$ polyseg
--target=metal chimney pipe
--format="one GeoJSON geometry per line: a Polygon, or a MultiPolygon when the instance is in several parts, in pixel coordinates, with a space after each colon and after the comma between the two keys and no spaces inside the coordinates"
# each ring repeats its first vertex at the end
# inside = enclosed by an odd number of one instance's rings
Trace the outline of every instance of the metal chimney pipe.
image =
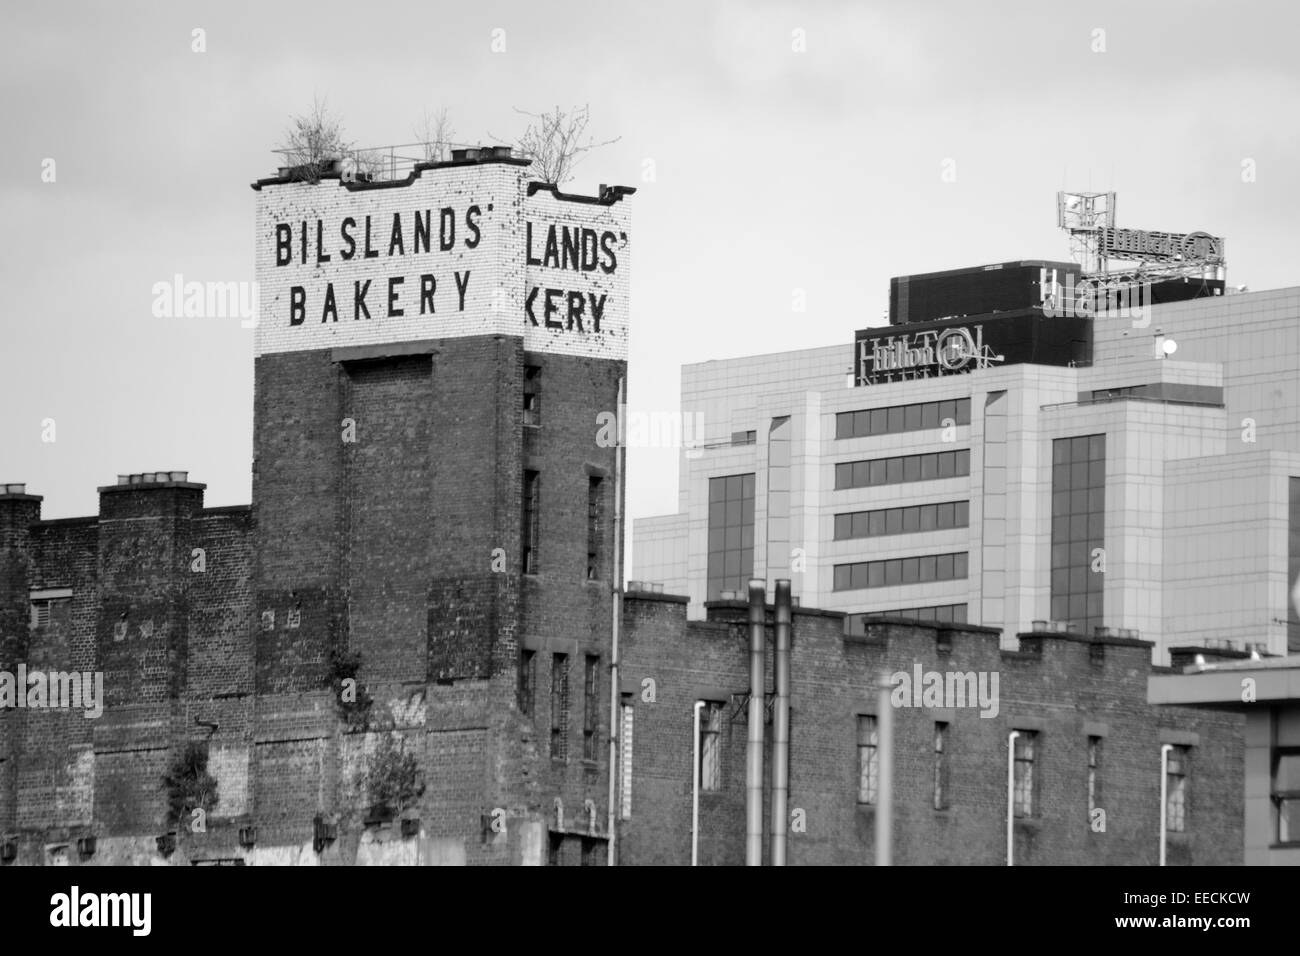
{"type": "Polygon", "coordinates": [[[705,701],[697,700],[693,708],[693,769],[691,866],[698,866],[699,826],[699,800],[701,763],[700,756],[700,738],[701,710],[705,705],[705,701]]]}
{"type": "Polygon", "coordinates": [[[746,761],[746,866],[762,866],[763,812],[763,794],[762,790],[763,766],[765,691],[765,582],[760,579],[750,579],[749,586],[748,626],[750,650],[750,693],[748,709],[748,731],[746,761]]]}
{"type": "Polygon", "coordinates": [[[1162,744],[1160,754],[1160,771],[1161,775],[1160,792],[1160,826],[1159,863],[1162,867],[1166,865],[1167,829],[1167,815],[1168,803],[1167,794],[1168,772],[1167,768],[1169,755],[1173,748],[1172,744],[1162,744]]]}
{"type": "Polygon", "coordinates": [[[771,824],[771,866],[786,866],[788,830],[790,676],[790,659],[792,624],[791,582],[787,579],[777,579],[775,588],[774,667],[775,701],[773,724],[771,824]]]}
{"type": "MultiPolygon", "coordinates": [[[[619,743],[622,737],[620,668],[620,630],[623,608],[624,573],[622,563],[624,540],[622,514],[625,451],[620,430],[619,443],[615,450],[614,475],[614,510],[612,552],[612,614],[610,664],[610,726],[608,747],[607,866],[615,866],[617,862],[617,798],[619,743]]],[[[621,376],[618,381],[617,404],[621,430],[625,401],[625,381],[621,376]]]]}
{"type": "Polygon", "coordinates": [[[1014,817],[1015,795],[1015,743],[1020,734],[1018,730],[1011,730],[1008,737],[1007,795],[1006,846],[1007,866],[1014,866],[1014,817]]]}
{"type": "Polygon", "coordinates": [[[878,693],[877,717],[878,723],[878,795],[875,824],[876,866],[892,866],[893,820],[894,710],[891,694],[894,686],[887,671],[882,670],[877,683],[878,693]]]}

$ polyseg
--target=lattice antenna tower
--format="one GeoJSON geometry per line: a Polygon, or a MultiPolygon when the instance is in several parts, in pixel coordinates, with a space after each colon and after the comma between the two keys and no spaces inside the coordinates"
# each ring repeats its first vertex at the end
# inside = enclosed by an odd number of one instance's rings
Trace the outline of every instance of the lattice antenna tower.
{"type": "Polygon", "coordinates": [[[1101,230],[1114,227],[1116,192],[1071,192],[1059,191],[1057,200],[1058,226],[1068,232],[1071,258],[1079,264],[1084,275],[1093,276],[1103,274],[1107,268],[1106,260],[1101,257],[1101,230]]]}

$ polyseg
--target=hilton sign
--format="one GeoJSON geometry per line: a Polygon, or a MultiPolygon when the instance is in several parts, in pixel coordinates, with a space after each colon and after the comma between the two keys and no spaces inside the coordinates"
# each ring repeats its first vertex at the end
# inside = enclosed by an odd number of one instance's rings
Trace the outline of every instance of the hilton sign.
{"type": "Polygon", "coordinates": [[[1005,361],[1005,357],[984,344],[982,324],[971,327],[955,327],[869,338],[860,335],[857,342],[857,385],[866,385],[933,377],[967,372],[1005,361]]]}
{"type": "Polygon", "coordinates": [[[1215,265],[1224,263],[1224,239],[1201,232],[1178,234],[1133,229],[1105,228],[1100,231],[1099,253],[1102,257],[1133,261],[1199,263],[1215,265]]]}

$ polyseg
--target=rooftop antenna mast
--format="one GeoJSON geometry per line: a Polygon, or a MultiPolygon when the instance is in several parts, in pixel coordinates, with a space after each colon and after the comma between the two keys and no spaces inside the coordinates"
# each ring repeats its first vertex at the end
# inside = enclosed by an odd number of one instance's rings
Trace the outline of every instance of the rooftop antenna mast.
{"type": "Polygon", "coordinates": [[[1101,238],[1102,230],[1115,227],[1116,192],[1068,192],[1061,190],[1057,196],[1058,227],[1066,230],[1069,236],[1071,258],[1080,265],[1082,272],[1086,275],[1097,275],[1107,271],[1107,262],[1102,256],[1101,238]]]}
{"type": "Polygon", "coordinates": [[[1072,259],[1079,264],[1085,287],[1112,288],[1181,278],[1185,281],[1200,279],[1227,281],[1223,239],[1201,232],[1179,234],[1117,227],[1115,221],[1116,192],[1062,191],[1057,194],[1058,227],[1068,232],[1072,259]]]}

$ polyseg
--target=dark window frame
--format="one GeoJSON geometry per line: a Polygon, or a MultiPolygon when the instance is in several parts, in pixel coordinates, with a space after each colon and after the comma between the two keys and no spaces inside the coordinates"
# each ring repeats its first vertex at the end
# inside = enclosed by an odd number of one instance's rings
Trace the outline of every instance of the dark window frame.
{"type": "Polygon", "coordinates": [[[551,721],[550,754],[552,761],[567,762],[568,757],[569,692],[568,653],[553,653],[552,658],[551,687],[551,721]]]}
{"type": "Polygon", "coordinates": [[[1049,544],[1052,556],[1051,573],[1047,581],[1049,592],[1049,615],[1052,620],[1079,626],[1086,634],[1105,623],[1104,574],[1092,571],[1092,552],[1105,546],[1105,471],[1106,433],[1100,433],[1052,439],[1053,470],[1050,489],[1051,515],[1049,544]]]}
{"type": "Polygon", "coordinates": [[[857,803],[861,806],[876,806],[879,798],[879,724],[876,714],[856,714],[857,750],[857,803]]]}
{"type": "Polygon", "coordinates": [[[596,762],[598,758],[599,734],[599,684],[600,659],[599,655],[586,654],[584,665],[584,702],[583,759],[588,762],[596,762]]]}
{"type": "Polygon", "coordinates": [[[960,398],[859,409],[836,413],[835,439],[841,440],[918,432],[944,428],[944,422],[951,420],[954,426],[969,425],[971,420],[971,398],[960,398]]]}
{"type": "Polygon", "coordinates": [[[1038,815],[1039,803],[1037,797],[1038,775],[1036,765],[1041,755],[1040,741],[1041,735],[1035,730],[1018,729],[1018,735],[1013,742],[1015,748],[1013,782],[1013,816],[1018,819],[1032,819],[1038,815]]]}
{"type": "Polygon", "coordinates": [[[969,552],[944,552],[901,557],[867,562],[848,562],[833,565],[832,591],[848,591],[926,583],[969,579],[969,552]],[[911,572],[908,562],[925,560],[928,567],[929,558],[934,560],[934,577],[924,582],[917,580],[905,581],[905,573],[910,576],[911,572]],[[871,583],[880,579],[882,583],[871,583]]]}
{"type": "Polygon", "coordinates": [[[743,591],[749,578],[753,575],[754,547],[753,543],[755,502],[755,472],[709,477],[709,511],[708,522],[709,544],[706,561],[707,600],[718,600],[724,590],[743,591]],[[719,547],[713,547],[715,539],[722,541],[719,547]]]}
{"type": "Polygon", "coordinates": [[[522,556],[523,574],[534,575],[538,573],[539,567],[540,535],[540,493],[541,475],[539,471],[525,469],[522,501],[522,556]]]}
{"type": "Polygon", "coordinates": [[[523,715],[531,718],[535,707],[536,685],[536,651],[522,647],[519,652],[518,701],[520,711],[523,715]]]}
{"type": "Polygon", "coordinates": [[[698,750],[700,763],[699,776],[701,792],[713,793],[722,791],[722,718],[724,710],[724,703],[720,701],[704,701],[705,706],[701,708],[699,729],[700,737],[698,750]]]}
{"type": "Polygon", "coordinates": [[[900,618],[924,621],[932,621],[963,624],[967,622],[968,604],[961,602],[952,604],[850,613],[845,616],[845,634],[860,636],[865,633],[866,622],[874,618],[900,618]]]}
{"type": "Polygon", "coordinates": [[[949,809],[949,773],[950,723],[943,721],[936,721],[934,725],[934,791],[933,808],[937,811],[949,809]]]}
{"type": "Polygon", "coordinates": [[[1165,805],[1166,803],[1165,828],[1167,833],[1185,833],[1189,831],[1188,820],[1190,780],[1191,747],[1186,745],[1172,745],[1165,768],[1166,784],[1165,805]]]}
{"type": "Polygon", "coordinates": [[[523,424],[528,427],[541,427],[541,398],[540,379],[542,370],[541,366],[533,365],[526,365],[523,386],[523,424]]]}
{"type": "Polygon", "coordinates": [[[602,580],[604,571],[603,538],[605,520],[604,513],[604,479],[600,476],[588,476],[587,550],[587,561],[586,580],[591,581],[602,580]]]}
{"type": "Polygon", "coordinates": [[[1088,809],[1091,818],[1092,812],[1100,807],[1102,797],[1101,780],[1103,753],[1103,737],[1099,735],[1088,735],[1087,740],[1088,784],[1088,809]]]}

